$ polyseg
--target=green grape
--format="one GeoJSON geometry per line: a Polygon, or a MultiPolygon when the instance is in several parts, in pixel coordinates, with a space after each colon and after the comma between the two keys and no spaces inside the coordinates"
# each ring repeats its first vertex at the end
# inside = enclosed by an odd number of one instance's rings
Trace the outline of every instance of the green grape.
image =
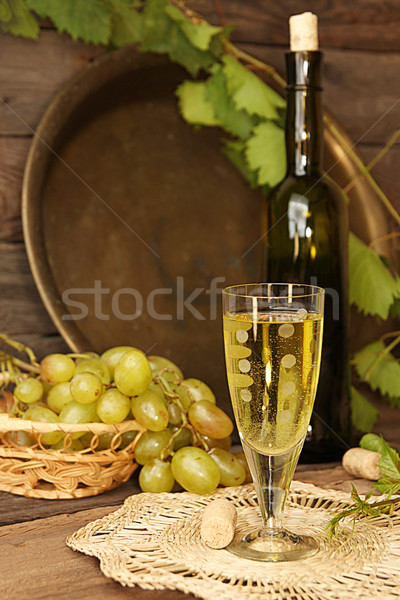
{"type": "Polygon", "coordinates": [[[177,383],[167,383],[167,390],[170,394],[174,394],[177,398],[182,406],[186,411],[192,402],[192,398],[188,394],[187,390],[183,384],[183,382],[179,382],[177,383]]]}
{"type": "Polygon", "coordinates": [[[70,382],[63,382],[58,384],[57,384],[50,389],[47,396],[47,403],[50,409],[59,414],[65,405],[73,400],[70,389],[70,382]]]}
{"type": "Polygon", "coordinates": [[[97,400],[101,396],[103,389],[103,384],[99,377],[92,372],[87,372],[79,372],[75,374],[70,383],[70,390],[73,400],[83,404],[90,404],[97,400]]]}
{"type": "Polygon", "coordinates": [[[168,426],[168,412],[165,405],[158,395],[150,390],[148,390],[133,398],[132,399],[132,412],[136,420],[147,429],[151,431],[161,431],[168,426]]]}
{"type": "Polygon", "coordinates": [[[178,432],[174,439],[174,446],[173,448],[175,452],[182,447],[192,445],[193,439],[192,433],[187,427],[183,427],[179,432],[179,427],[172,427],[172,431],[174,435],[178,431],[178,432]]]}
{"type": "Polygon", "coordinates": [[[160,383],[156,381],[152,380],[149,385],[147,389],[155,392],[163,401],[165,405],[167,405],[168,399],[165,397],[163,389],[160,383]]]}
{"type": "Polygon", "coordinates": [[[143,465],[156,458],[160,458],[162,450],[167,446],[173,433],[168,429],[164,429],[163,431],[155,432],[144,432],[139,439],[135,447],[135,459],[138,464],[143,465]]]}
{"type": "Polygon", "coordinates": [[[110,374],[107,366],[101,359],[91,358],[80,360],[80,362],[76,367],[76,374],[86,372],[90,372],[98,377],[104,385],[110,385],[110,374]]]}
{"type": "Polygon", "coordinates": [[[107,365],[109,372],[111,380],[115,379],[114,378],[114,373],[116,365],[120,359],[127,351],[134,350],[134,347],[130,346],[116,346],[118,347],[113,347],[105,351],[101,356],[101,360],[107,365]]]}
{"type": "Polygon", "coordinates": [[[214,394],[207,384],[198,379],[192,378],[184,379],[181,386],[185,391],[182,394],[182,401],[185,409],[188,410],[191,404],[198,401],[203,400],[207,400],[215,405],[216,403],[216,399],[214,394]]]}
{"type": "Polygon", "coordinates": [[[228,451],[231,447],[232,445],[232,441],[230,436],[225,437],[227,438],[218,439],[212,438],[208,436],[202,436],[203,439],[206,443],[209,449],[216,448],[221,448],[228,451]]]}
{"type": "Polygon", "coordinates": [[[100,359],[100,355],[97,353],[93,351],[87,351],[79,354],[81,355],[77,358],[76,359],[76,363],[77,365],[84,360],[91,359],[100,359]]]}
{"type": "Polygon", "coordinates": [[[141,394],[146,391],[152,379],[152,374],[150,366],[146,356],[143,352],[138,349],[134,349],[127,352],[122,356],[115,367],[114,376],[114,380],[117,387],[122,393],[128,396],[133,396],[141,394]]]}
{"type": "Polygon", "coordinates": [[[182,412],[179,406],[172,401],[168,404],[167,408],[169,419],[169,424],[174,426],[179,425],[181,424],[182,420],[182,412]]]}
{"type": "Polygon", "coordinates": [[[57,443],[52,445],[52,448],[56,450],[65,450],[71,452],[80,451],[84,449],[85,447],[81,440],[80,439],[72,440],[70,444],[63,438],[62,439],[57,442],[57,443]]]}
{"type": "MultiPolygon", "coordinates": [[[[111,444],[112,441],[115,435],[116,434],[111,432],[109,433],[105,433],[98,436],[98,442],[96,447],[95,448],[96,451],[106,450],[110,448],[111,444]]],[[[84,442],[83,438],[80,439],[82,440],[84,444],[84,442]]],[[[90,445],[91,439],[89,442],[89,447],[90,445]]]]}
{"type": "Polygon", "coordinates": [[[161,375],[163,379],[168,382],[175,383],[183,379],[183,374],[180,368],[174,363],[168,359],[161,356],[157,356],[153,355],[148,357],[148,358],[153,375],[161,375]],[[159,371],[165,371],[161,374],[159,371]]]}
{"type": "Polygon", "coordinates": [[[237,460],[233,454],[221,448],[214,448],[209,451],[209,455],[215,462],[217,464],[220,471],[220,484],[227,487],[240,485],[245,481],[246,473],[244,466],[237,460]]]}
{"type": "Polygon", "coordinates": [[[154,459],[142,467],[139,476],[139,485],[143,492],[161,493],[162,492],[170,492],[174,485],[175,481],[170,463],[159,459],[154,459]]]}
{"type": "MultiPolygon", "coordinates": [[[[60,422],[73,424],[74,423],[82,423],[97,422],[99,419],[96,409],[96,402],[84,405],[73,400],[65,406],[61,411],[59,417],[60,422]]],[[[76,432],[71,435],[72,439],[77,439],[83,436],[86,432],[76,432]]]]}
{"type": "Polygon", "coordinates": [[[57,353],[55,354],[50,354],[43,359],[40,364],[40,376],[48,383],[55,384],[68,381],[72,378],[75,372],[75,364],[71,357],[58,353],[57,353]]]}
{"type": "Polygon", "coordinates": [[[191,423],[199,433],[216,439],[222,439],[230,436],[233,430],[233,424],[230,418],[219,408],[207,400],[200,400],[193,403],[189,409],[188,416],[191,423]]]}
{"type": "Polygon", "coordinates": [[[218,467],[214,460],[202,449],[195,447],[186,446],[178,450],[174,455],[171,462],[172,472],[175,479],[183,488],[192,493],[199,494],[206,494],[210,493],[216,489],[220,480],[220,472],[218,467]]]}
{"type": "Polygon", "coordinates": [[[246,477],[245,478],[244,483],[250,483],[253,481],[249,467],[246,457],[244,453],[244,452],[241,451],[234,454],[235,458],[241,463],[244,468],[246,473],[246,477]]]}
{"type": "MultiPolygon", "coordinates": [[[[23,419],[29,420],[50,423],[58,423],[60,422],[58,417],[53,411],[48,408],[39,405],[37,406],[31,406],[23,415],[23,419]]],[[[65,435],[61,432],[54,431],[52,432],[41,434],[41,442],[46,445],[51,445],[56,443],[65,435]]]]}
{"type": "Polygon", "coordinates": [[[31,446],[36,443],[35,442],[36,440],[30,435],[26,432],[24,431],[18,431],[16,432],[10,432],[10,436],[12,441],[19,446],[31,446]]]}
{"type": "Polygon", "coordinates": [[[83,434],[79,439],[82,443],[85,448],[89,448],[91,445],[91,441],[94,436],[94,434],[90,432],[87,432],[83,434]]]}
{"type": "Polygon", "coordinates": [[[127,416],[131,408],[131,403],[129,398],[118,390],[114,388],[110,388],[100,397],[97,403],[97,413],[101,421],[105,423],[121,423],[127,416]]]}
{"type": "Polygon", "coordinates": [[[138,433],[137,431],[133,430],[129,431],[127,431],[122,434],[120,448],[123,449],[127,447],[134,440],[138,433]]]}
{"type": "Polygon", "coordinates": [[[29,377],[21,381],[17,384],[14,390],[14,395],[17,400],[22,402],[26,404],[32,404],[37,402],[43,397],[44,389],[42,384],[37,378],[29,377]]]}

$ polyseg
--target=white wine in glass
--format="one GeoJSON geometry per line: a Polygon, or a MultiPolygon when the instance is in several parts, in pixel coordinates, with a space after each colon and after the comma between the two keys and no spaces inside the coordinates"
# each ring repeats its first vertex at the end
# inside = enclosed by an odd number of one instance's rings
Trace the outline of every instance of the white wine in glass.
{"type": "Polygon", "coordinates": [[[227,374],[233,409],[243,448],[247,458],[254,482],[263,520],[263,528],[240,539],[236,538],[228,548],[232,552],[246,558],[267,561],[294,560],[312,555],[319,547],[312,537],[293,534],[282,527],[282,514],[288,491],[307,432],[316,394],[321,356],[324,290],[315,286],[296,284],[246,284],[226,288],[223,293],[224,335],[227,374]]]}

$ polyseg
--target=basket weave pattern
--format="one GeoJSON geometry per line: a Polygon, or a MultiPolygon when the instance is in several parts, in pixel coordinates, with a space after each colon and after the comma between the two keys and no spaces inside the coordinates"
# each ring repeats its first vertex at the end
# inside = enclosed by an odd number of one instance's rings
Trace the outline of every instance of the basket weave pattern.
{"type": "Polygon", "coordinates": [[[226,550],[214,550],[206,546],[200,536],[202,512],[210,501],[218,497],[225,497],[235,504],[238,512],[237,534],[243,534],[260,525],[260,515],[253,485],[221,489],[208,496],[196,496],[190,493],[172,494],[139,494],[128,498],[119,510],[87,525],[68,538],[67,543],[71,548],[99,558],[103,573],[124,585],[151,590],[175,589],[208,600],[330,600],[357,598],[361,600],[400,598],[400,511],[390,517],[384,516],[350,526],[329,545],[325,530],[333,511],[342,510],[349,501],[349,495],[323,489],[295,481],[292,485],[286,509],[286,526],[295,532],[312,534],[317,538],[320,546],[318,553],[304,560],[282,563],[264,563],[244,559],[233,555],[226,550]]]}
{"type": "Polygon", "coordinates": [[[96,495],[111,489],[128,480],[137,467],[134,458],[134,448],[144,429],[137,421],[126,421],[119,424],[111,425],[100,423],[73,424],[57,423],[42,423],[10,417],[6,414],[0,414],[0,490],[28,497],[51,499],[70,499],[96,495]],[[93,434],[90,447],[81,451],[69,451],[68,448],[72,442],[72,434],[83,431],[93,434]],[[48,449],[42,444],[41,435],[56,431],[64,433],[64,448],[60,450],[48,449]],[[105,450],[96,450],[99,436],[105,433],[114,433],[110,448],[105,450]],[[26,433],[36,442],[31,446],[22,446],[15,443],[18,431],[26,433]],[[138,431],[137,435],[124,449],[118,450],[122,434],[128,431],[138,431]]]}

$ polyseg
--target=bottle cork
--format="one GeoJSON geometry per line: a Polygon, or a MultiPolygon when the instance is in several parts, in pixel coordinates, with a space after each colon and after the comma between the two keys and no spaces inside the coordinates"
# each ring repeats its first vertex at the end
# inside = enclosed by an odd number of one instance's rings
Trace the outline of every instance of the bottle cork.
{"type": "Polygon", "coordinates": [[[344,455],[342,459],[342,466],[348,473],[357,477],[366,479],[376,481],[382,477],[382,473],[379,464],[381,453],[375,452],[358,447],[349,449],[344,455]]]}
{"type": "Polygon", "coordinates": [[[200,534],[203,541],[212,548],[217,549],[225,548],[232,540],[234,535],[237,517],[236,508],[231,502],[226,499],[215,499],[205,509],[203,513],[200,534]]]}
{"type": "Polygon", "coordinates": [[[318,38],[318,16],[310,12],[306,12],[301,14],[291,16],[289,19],[290,41],[290,50],[294,52],[297,51],[318,51],[319,47],[318,38]]]}

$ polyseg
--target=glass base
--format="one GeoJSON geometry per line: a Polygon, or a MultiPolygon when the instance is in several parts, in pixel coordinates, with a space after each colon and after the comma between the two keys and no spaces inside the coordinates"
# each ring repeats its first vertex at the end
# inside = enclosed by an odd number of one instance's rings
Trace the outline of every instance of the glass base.
{"type": "Polygon", "coordinates": [[[313,555],[318,551],[319,547],[317,540],[310,536],[304,535],[299,536],[284,529],[276,530],[261,529],[260,531],[253,532],[241,537],[237,536],[226,549],[232,553],[246,559],[268,562],[280,562],[297,560],[309,557],[313,555]]]}

